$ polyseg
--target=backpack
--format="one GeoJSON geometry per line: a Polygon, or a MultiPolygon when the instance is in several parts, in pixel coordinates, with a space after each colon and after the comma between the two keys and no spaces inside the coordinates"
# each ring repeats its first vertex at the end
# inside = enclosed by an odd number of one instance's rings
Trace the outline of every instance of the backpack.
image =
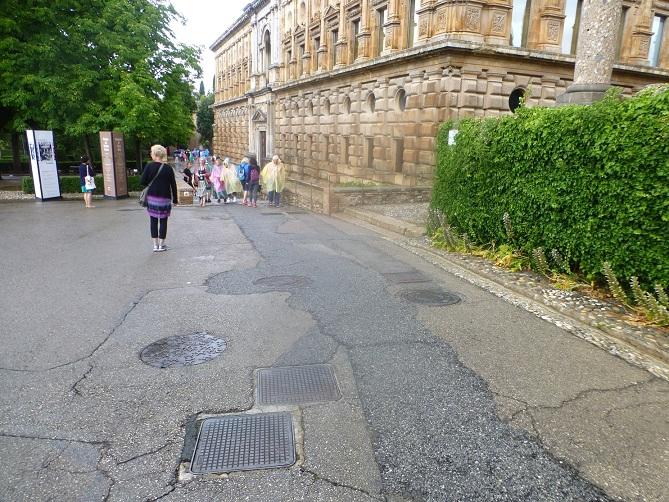
{"type": "Polygon", "coordinates": [[[243,164],[238,165],[237,168],[237,174],[239,179],[242,183],[246,181],[246,175],[245,164],[241,163],[243,164]]]}
{"type": "Polygon", "coordinates": [[[249,180],[251,183],[255,183],[259,181],[260,175],[259,170],[256,168],[251,168],[249,174],[249,180]]]}

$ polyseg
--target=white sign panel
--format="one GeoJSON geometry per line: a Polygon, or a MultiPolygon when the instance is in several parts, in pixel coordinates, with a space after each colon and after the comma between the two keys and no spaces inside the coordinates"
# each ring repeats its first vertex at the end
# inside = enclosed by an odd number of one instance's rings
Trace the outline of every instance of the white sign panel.
{"type": "Polygon", "coordinates": [[[33,179],[36,197],[43,200],[61,197],[55,153],[55,149],[52,131],[40,131],[26,130],[31,161],[33,179]]]}

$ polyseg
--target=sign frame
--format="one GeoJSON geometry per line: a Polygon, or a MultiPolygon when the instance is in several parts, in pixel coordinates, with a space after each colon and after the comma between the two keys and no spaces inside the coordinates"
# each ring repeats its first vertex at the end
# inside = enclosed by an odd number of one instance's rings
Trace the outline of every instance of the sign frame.
{"type": "Polygon", "coordinates": [[[53,136],[53,131],[37,130],[28,129],[26,131],[29,153],[31,164],[35,198],[41,201],[62,200],[60,182],[55,154],[55,146],[53,136]]]}

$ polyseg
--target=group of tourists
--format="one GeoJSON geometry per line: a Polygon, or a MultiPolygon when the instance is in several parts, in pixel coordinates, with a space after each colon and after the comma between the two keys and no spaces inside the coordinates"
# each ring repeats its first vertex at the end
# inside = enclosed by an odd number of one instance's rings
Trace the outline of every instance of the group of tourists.
{"type": "Polygon", "coordinates": [[[257,207],[258,196],[263,188],[267,193],[268,205],[279,207],[281,202],[281,192],[284,188],[286,176],[285,167],[277,155],[261,170],[254,156],[245,156],[236,167],[232,164],[229,158],[212,157],[213,167],[206,157],[200,156],[197,168],[193,169],[193,165],[189,160],[182,172],[184,181],[193,188],[202,208],[214,198],[219,203],[236,203],[239,198],[242,205],[250,207],[257,207]]]}
{"type": "MultiPolygon", "coordinates": [[[[220,203],[235,203],[239,199],[242,205],[256,208],[260,190],[266,191],[269,206],[279,207],[281,203],[281,193],[286,183],[286,172],[283,164],[277,155],[261,170],[255,157],[251,155],[244,157],[238,165],[234,167],[229,158],[210,157],[207,149],[197,150],[197,156],[188,159],[182,172],[184,181],[194,188],[200,206],[203,207],[214,198],[220,203]],[[197,168],[193,169],[193,163],[197,157],[197,168]]],[[[144,204],[150,217],[150,230],[154,252],[162,252],[168,249],[165,243],[167,232],[167,220],[171,213],[172,204],[178,204],[175,171],[167,162],[168,156],[167,149],[161,145],[152,145],[150,152],[152,161],[144,167],[140,183],[145,187],[146,195],[144,204]]],[[[95,174],[87,156],[82,156],[79,168],[80,182],[86,208],[92,208],[92,195],[95,188],[88,186],[87,178],[92,178],[95,174]]]]}

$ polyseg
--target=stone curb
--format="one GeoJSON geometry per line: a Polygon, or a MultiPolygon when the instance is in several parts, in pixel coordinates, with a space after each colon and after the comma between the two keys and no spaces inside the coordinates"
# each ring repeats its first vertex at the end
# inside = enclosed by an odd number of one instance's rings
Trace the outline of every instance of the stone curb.
{"type": "Polygon", "coordinates": [[[334,216],[340,219],[376,231],[381,236],[444,270],[501,298],[506,301],[527,311],[612,354],[669,382],[669,354],[660,347],[654,346],[642,339],[636,339],[620,330],[603,330],[579,318],[578,314],[567,308],[558,308],[547,303],[544,298],[527,290],[502,282],[498,278],[470,266],[462,260],[439,251],[413,239],[400,239],[388,234],[385,228],[374,225],[365,220],[358,220],[350,214],[334,216]]]}
{"type": "Polygon", "coordinates": [[[345,208],[344,213],[354,218],[359,219],[371,224],[399,234],[408,237],[420,237],[425,235],[425,228],[420,226],[383,215],[353,208],[345,208]]]}

